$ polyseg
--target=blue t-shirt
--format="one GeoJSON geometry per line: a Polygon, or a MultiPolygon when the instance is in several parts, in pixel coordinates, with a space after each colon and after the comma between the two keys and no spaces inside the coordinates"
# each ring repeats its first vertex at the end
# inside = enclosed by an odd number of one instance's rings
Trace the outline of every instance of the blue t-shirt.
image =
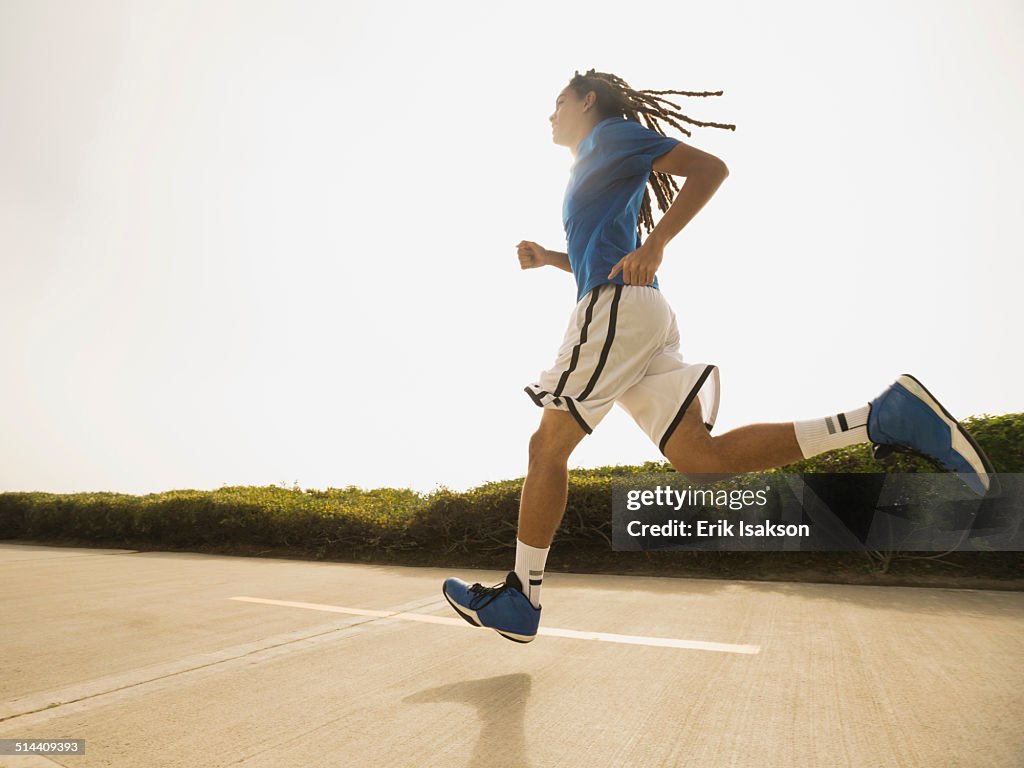
{"type": "MultiPolygon", "coordinates": [[[[569,260],[578,288],[577,302],[595,287],[604,283],[625,284],[621,271],[610,281],[606,276],[621,258],[640,247],[641,242],[637,232],[637,223],[646,185],[651,173],[653,160],[671,150],[680,140],[663,136],[635,121],[617,115],[598,123],[580,143],[572,166],[563,204],[563,222],[566,234],[569,260]]],[[[652,287],[659,287],[655,277],[652,287]]]]}

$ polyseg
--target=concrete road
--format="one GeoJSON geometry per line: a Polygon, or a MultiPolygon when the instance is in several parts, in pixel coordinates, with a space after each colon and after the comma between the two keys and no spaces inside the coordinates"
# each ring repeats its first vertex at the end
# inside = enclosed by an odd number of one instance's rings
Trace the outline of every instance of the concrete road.
{"type": "MultiPolygon", "coordinates": [[[[1024,764],[1024,593],[761,583],[548,573],[544,588],[544,634],[531,644],[518,645],[457,619],[440,594],[443,570],[119,550],[55,548],[0,542],[0,739],[86,739],[85,756],[0,757],[0,766],[181,766],[265,768],[333,766],[479,766],[586,766],[809,768],[1021,768],[1024,764]]],[[[504,573],[462,571],[461,577],[495,584],[504,573]]]]}

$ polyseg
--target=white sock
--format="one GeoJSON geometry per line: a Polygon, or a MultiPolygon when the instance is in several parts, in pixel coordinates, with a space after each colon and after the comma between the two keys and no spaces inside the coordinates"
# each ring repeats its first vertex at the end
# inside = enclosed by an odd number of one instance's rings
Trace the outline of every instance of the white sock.
{"type": "Polygon", "coordinates": [[[540,593],[545,564],[550,547],[541,549],[526,544],[517,539],[515,567],[514,571],[522,583],[524,592],[535,608],[540,608],[540,593]]]}
{"type": "Polygon", "coordinates": [[[869,404],[858,409],[818,419],[794,422],[796,438],[805,459],[831,450],[868,441],[867,426],[869,404]]]}

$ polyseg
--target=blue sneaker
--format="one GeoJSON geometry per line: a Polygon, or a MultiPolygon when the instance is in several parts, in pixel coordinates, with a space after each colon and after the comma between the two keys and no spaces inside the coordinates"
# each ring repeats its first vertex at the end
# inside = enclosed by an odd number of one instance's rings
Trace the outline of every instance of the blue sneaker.
{"type": "Polygon", "coordinates": [[[478,582],[471,585],[457,578],[446,578],[442,593],[455,610],[469,623],[475,626],[492,628],[504,637],[516,642],[527,643],[536,638],[541,609],[535,608],[523,592],[520,578],[512,571],[507,574],[505,581],[493,587],[485,587],[478,582]]]}
{"type": "Polygon", "coordinates": [[[943,470],[954,472],[979,496],[985,496],[998,486],[995,470],[982,449],[969,434],[916,378],[905,373],[870,404],[867,428],[869,440],[875,445],[873,451],[876,458],[883,458],[895,451],[911,453],[930,461],[943,470]]]}

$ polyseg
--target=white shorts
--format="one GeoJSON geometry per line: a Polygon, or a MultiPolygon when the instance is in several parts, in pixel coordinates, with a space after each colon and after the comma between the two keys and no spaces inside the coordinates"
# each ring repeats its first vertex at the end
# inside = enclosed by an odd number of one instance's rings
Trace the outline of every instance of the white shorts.
{"type": "Polygon", "coordinates": [[[719,377],[716,365],[684,363],[679,347],[680,340],[675,315],[659,289],[648,286],[602,284],[591,291],[577,303],[553,367],[541,373],[538,380],[524,389],[537,406],[569,411],[589,435],[617,402],[638,424],[663,453],[668,440],[693,401],[697,399],[704,424],[709,430],[714,426],[719,404],[719,377]]]}

